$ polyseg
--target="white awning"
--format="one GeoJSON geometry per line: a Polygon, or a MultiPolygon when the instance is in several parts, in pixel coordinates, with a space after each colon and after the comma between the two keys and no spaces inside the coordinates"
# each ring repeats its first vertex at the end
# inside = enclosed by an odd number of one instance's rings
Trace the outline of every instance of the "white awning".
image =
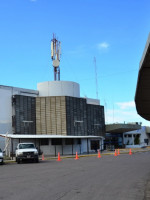
{"type": "Polygon", "coordinates": [[[100,136],[89,136],[91,135],[85,136],[74,136],[66,135],[68,136],[60,135],[23,135],[7,134],[8,135],[4,134],[0,134],[0,137],[5,137],[15,139],[35,139],[50,138],[63,138],[61,139],[66,138],[66,139],[69,138],[76,138],[85,139],[89,138],[93,139],[97,139],[99,138],[104,139],[104,137],[100,136]]]}

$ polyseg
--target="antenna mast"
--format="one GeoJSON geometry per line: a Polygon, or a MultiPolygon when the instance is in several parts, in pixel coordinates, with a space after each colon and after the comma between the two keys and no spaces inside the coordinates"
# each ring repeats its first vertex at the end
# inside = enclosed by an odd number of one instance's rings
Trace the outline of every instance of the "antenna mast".
{"type": "Polygon", "coordinates": [[[98,87],[97,74],[97,70],[96,61],[96,57],[94,57],[94,62],[95,70],[95,74],[96,88],[96,97],[98,100],[98,87]]]}
{"type": "Polygon", "coordinates": [[[60,62],[61,48],[61,42],[57,40],[55,34],[53,34],[53,39],[51,41],[51,54],[52,64],[54,68],[54,80],[56,81],[60,81],[60,70],[59,66],[60,62]]]}

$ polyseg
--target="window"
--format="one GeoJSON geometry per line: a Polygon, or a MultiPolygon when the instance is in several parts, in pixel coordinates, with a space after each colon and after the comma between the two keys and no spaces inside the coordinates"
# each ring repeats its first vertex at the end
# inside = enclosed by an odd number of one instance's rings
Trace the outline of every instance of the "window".
{"type": "Polygon", "coordinates": [[[81,139],[79,137],[77,140],[77,144],[81,145],[79,144],[81,144],[81,139]]]}
{"type": "Polygon", "coordinates": [[[91,150],[95,150],[99,149],[100,146],[99,141],[100,140],[91,140],[91,150]]]}
{"type": "Polygon", "coordinates": [[[72,138],[67,138],[69,139],[65,139],[65,145],[70,145],[74,144],[74,142],[72,138]]]}
{"type": "Polygon", "coordinates": [[[60,138],[56,138],[58,139],[55,138],[53,139],[52,140],[52,145],[62,145],[62,139],[60,138]]]}
{"type": "Polygon", "coordinates": [[[49,139],[46,138],[42,138],[40,141],[41,145],[49,145],[49,139]]]}
{"type": "Polygon", "coordinates": [[[21,144],[19,145],[19,149],[29,149],[32,148],[30,149],[35,148],[34,144],[30,143],[32,144],[28,143],[25,143],[27,144],[21,144]]]}

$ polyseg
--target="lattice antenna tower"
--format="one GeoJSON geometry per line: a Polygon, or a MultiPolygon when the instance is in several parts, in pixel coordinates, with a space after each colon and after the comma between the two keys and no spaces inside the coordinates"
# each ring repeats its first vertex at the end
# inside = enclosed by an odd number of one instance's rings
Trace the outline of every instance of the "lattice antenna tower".
{"type": "Polygon", "coordinates": [[[96,61],[96,57],[94,57],[94,63],[95,71],[95,75],[96,89],[96,97],[98,100],[98,87],[97,74],[97,68],[96,61]]]}
{"type": "Polygon", "coordinates": [[[51,41],[51,55],[52,63],[54,70],[54,80],[56,81],[60,81],[60,66],[59,68],[60,63],[61,47],[61,42],[56,39],[56,35],[54,33],[53,35],[53,39],[51,41]]]}

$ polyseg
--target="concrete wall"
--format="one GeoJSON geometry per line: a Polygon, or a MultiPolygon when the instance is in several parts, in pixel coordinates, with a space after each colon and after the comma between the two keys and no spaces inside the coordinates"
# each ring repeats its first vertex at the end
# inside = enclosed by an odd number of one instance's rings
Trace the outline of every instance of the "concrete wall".
{"type": "Polygon", "coordinates": [[[67,96],[76,97],[80,97],[80,88],[79,84],[74,82],[68,81],[48,81],[46,82],[38,83],[37,86],[38,92],[39,90],[39,96],[67,96]]]}

